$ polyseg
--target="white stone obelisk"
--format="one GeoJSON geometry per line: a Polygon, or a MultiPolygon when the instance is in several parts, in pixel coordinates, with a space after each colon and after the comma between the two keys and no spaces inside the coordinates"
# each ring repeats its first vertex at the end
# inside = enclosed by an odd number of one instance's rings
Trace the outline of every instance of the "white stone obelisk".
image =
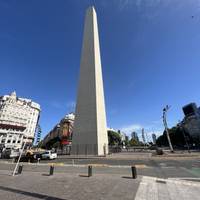
{"type": "Polygon", "coordinates": [[[94,7],[89,7],[86,12],[84,33],[81,58],[80,67],[80,72],[78,92],[76,106],[74,128],[72,142],[72,148],[71,155],[104,155],[108,153],[108,142],[107,129],[105,108],[104,95],[102,75],[101,63],[99,41],[97,19],[96,13],[94,7]]]}

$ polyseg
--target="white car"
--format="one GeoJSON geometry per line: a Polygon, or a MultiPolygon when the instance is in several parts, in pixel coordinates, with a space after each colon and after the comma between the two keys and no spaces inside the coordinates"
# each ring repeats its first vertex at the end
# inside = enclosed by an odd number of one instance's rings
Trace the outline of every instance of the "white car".
{"type": "Polygon", "coordinates": [[[57,158],[57,153],[53,153],[52,151],[47,151],[45,152],[41,155],[42,159],[48,159],[52,160],[57,158]]]}

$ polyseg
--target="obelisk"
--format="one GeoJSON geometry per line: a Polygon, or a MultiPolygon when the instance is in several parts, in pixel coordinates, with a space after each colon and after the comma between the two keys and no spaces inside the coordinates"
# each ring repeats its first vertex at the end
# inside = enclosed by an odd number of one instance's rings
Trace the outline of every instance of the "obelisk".
{"type": "Polygon", "coordinates": [[[72,148],[71,155],[104,155],[108,153],[108,138],[107,133],[106,114],[105,109],[104,94],[101,63],[99,41],[97,19],[96,12],[94,7],[89,7],[86,12],[84,30],[83,42],[82,47],[80,67],[79,83],[78,87],[78,91],[75,114],[75,118],[73,134],[72,143],[72,148]]]}

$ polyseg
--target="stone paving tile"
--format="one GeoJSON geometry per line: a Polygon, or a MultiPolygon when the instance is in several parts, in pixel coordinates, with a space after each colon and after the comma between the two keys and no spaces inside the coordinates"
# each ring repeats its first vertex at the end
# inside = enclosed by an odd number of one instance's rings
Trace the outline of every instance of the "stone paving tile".
{"type": "Polygon", "coordinates": [[[21,175],[13,177],[10,175],[8,170],[6,175],[5,170],[3,175],[1,172],[0,185],[0,199],[4,200],[23,199],[53,199],[57,200],[70,199],[82,200],[89,199],[105,199],[114,200],[122,199],[133,200],[137,190],[140,178],[136,180],[128,178],[124,178],[120,175],[95,175],[89,178],[82,176],[82,177],[77,174],[66,174],[62,173],[56,174],[52,176],[45,176],[40,173],[36,172],[25,172],[21,175]]]}
{"type": "Polygon", "coordinates": [[[200,183],[196,183],[188,181],[180,180],[161,179],[150,177],[142,177],[135,199],[136,200],[198,200],[200,196],[200,183]]]}
{"type": "Polygon", "coordinates": [[[23,199],[21,200],[32,199],[53,199],[57,200],[72,199],[80,200],[91,199],[103,199],[116,200],[120,199],[127,200],[131,199],[142,200],[169,200],[167,199],[176,200],[195,200],[199,199],[200,193],[200,183],[198,182],[187,181],[182,179],[176,178],[165,179],[145,176],[142,177],[142,182],[140,176],[137,180],[131,179],[130,175],[124,177],[120,174],[94,174],[91,178],[86,177],[85,171],[80,173],[74,172],[76,173],[56,173],[52,176],[48,176],[42,172],[23,172],[23,174],[15,177],[11,176],[11,171],[7,170],[0,170],[0,200],[23,199]]]}

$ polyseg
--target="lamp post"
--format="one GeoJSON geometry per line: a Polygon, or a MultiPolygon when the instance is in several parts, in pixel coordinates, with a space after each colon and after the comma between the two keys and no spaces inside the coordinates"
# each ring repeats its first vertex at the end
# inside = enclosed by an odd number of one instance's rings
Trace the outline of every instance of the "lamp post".
{"type": "Polygon", "coordinates": [[[12,176],[15,176],[16,172],[17,169],[21,158],[26,145],[27,139],[29,137],[26,137],[26,140],[25,140],[23,145],[18,159],[15,167],[13,172],[12,176]]]}
{"type": "Polygon", "coordinates": [[[165,129],[168,141],[170,149],[170,150],[173,154],[174,151],[173,146],[172,146],[169,134],[167,122],[166,116],[167,118],[166,114],[167,116],[167,111],[168,111],[170,107],[167,105],[166,106],[163,110],[163,122],[165,129]]]}

